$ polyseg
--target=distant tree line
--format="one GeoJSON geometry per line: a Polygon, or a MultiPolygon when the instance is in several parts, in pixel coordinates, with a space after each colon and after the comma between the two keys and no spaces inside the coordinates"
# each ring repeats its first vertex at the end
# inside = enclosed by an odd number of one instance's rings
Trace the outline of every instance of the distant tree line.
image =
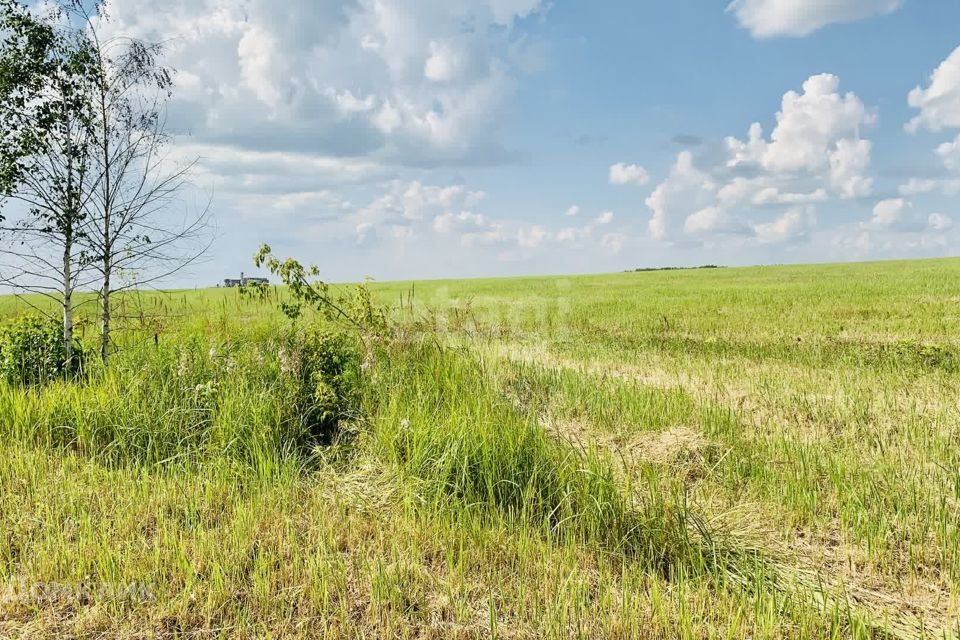
{"type": "Polygon", "coordinates": [[[166,128],[165,107],[173,88],[173,71],[162,63],[163,46],[124,37],[106,37],[108,18],[103,0],[56,0],[30,6],[19,0],[0,0],[0,205],[0,283],[22,293],[39,294],[55,301],[62,311],[63,339],[67,369],[73,364],[75,293],[94,290],[99,310],[99,352],[104,364],[110,359],[116,293],[173,275],[201,256],[206,249],[208,207],[174,218],[169,211],[186,185],[195,162],[177,162],[170,154],[172,139],[166,128]]]}
{"type": "Polygon", "coordinates": [[[690,267],[652,267],[638,268],[626,271],[627,273],[644,272],[665,271],[688,270],[717,269],[727,268],[719,265],[707,264],[705,265],[690,267]]]}

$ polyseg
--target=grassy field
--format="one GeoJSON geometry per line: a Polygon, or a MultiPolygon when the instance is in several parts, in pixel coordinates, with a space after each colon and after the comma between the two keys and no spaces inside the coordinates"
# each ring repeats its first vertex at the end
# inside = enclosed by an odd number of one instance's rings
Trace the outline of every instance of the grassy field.
{"type": "MultiPolygon", "coordinates": [[[[661,638],[952,638],[960,636],[960,259],[934,261],[632,273],[596,276],[377,284],[373,289],[393,318],[390,336],[371,344],[340,336],[333,351],[310,342],[322,321],[304,317],[293,327],[271,301],[247,301],[232,290],[175,292],[128,298],[116,357],[109,371],[91,365],[85,380],[28,388],[0,386],[0,637],[661,638]],[[318,384],[316,358],[334,366],[338,375],[318,384]],[[337,396],[336,412],[318,414],[319,399],[337,396]]],[[[25,303],[2,297],[0,319],[30,311],[25,303]]],[[[95,338],[96,325],[81,321],[79,332],[95,338]]]]}

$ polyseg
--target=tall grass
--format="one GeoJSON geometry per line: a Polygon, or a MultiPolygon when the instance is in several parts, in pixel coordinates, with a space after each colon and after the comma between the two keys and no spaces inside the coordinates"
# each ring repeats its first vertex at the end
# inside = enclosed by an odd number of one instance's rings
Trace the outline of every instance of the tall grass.
{"type": "MultiPolygon", "coordinates": [[[[0,384],[0,590],[12,583],[147,583],[151,599],[0,598],[0,635],[287,637],[949,638],[957,624],[958,502],[955,341],[945,316],[959,291],[950,278],[960,263],[922,263],[914,269],[877,265],[618,275],[577,279],[426,284],[416,290],[433,309],[406,300],[403,331],[371,360],[355,341],[328,341],[329,327],[291,326],[268,306],[242,301],[221,290],[144,299],[162,319],[143,318],[123,332],[111,369],[91,368],[86,379],[26,388],[0,384]]],[[[378,291],[389,300],[399,288],[389,284],[378,291]]]]}
{"type": "Polygon", "coordinates": [[[321,378],[314,378],[313,351],[302,351],[306,337],[317,329],[289,330],[277,325],[272,336],[260,340],[241,334],[226,341],[195,333],[175,342],[143,345],[122,352],[109,369],[93,368],[83,381],[61,381],[37,388],[0,384],[0,414],[5,415],[0,431],[7,438],[24,445],[78,453],[108,465],[197,465],[208,459],[226,456],[260,470],[275,468],[286,459],[308,458],[319,437],[314,392],[321,378]]]}
{"type": "Polygon", "coordinates": [[[543,427],[537,402],[517,403],[505,394],[493,362],[484,362],[471,352],[439,348],[429,339],[394,348],[387,356],[389,363],[367,389],[372,410],[372,444],[379,457],[394,464],[413,484],[420,497],[431,510],[449,510],[472,517],[504,519],[541,532],[546,539],[575,540],[607,553],[625,557],[667,577],[687,576],[710,571],[735,574],[737,578],[772,580],[758,557],[715,540],[706,521],[689,505],[682,487],[649,473],[635,481],[618,475],[610,458],[594,448],[582,449],[550,435],[543,427]]]}

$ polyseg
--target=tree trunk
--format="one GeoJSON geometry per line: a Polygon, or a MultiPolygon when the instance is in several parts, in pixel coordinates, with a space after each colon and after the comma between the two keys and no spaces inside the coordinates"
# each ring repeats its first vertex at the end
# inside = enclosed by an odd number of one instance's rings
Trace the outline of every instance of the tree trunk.
{"type": "Polygon", "coordinates": [[[101,144],[104,164],[103,183],[104,201],[103,199],[102,256],[102,274],[103,278],[101,296],[101,338],[100,353],[103,364],[108,366],[110,346],[111,324],[111,279],[113,264],[113,240],[111,236],[112,196],[110,147],[109,143],[110,127],[109,113],[107,105],[107,88],[101,85],[100,89],[101,129],[100,133],[102,137],[101,144]]]}
{"type": "Polygon", "coordinates": [[[101,337],[100,354],[104,365],[108,365],[110,346],[111,324],[111,268],[109,255],[104,259],[103,274],[103,279],[101,295],[101,337]]]}
{"type": "Polygon", "coordinates": [[[63,296],[62,300],[63,308],[63,324],[64,366],[67,373],[71,375],[74,371],[74,351],[73,346],[74,328],[72,298],[73,288],[72,255],[74,236],[74,227],[77,218],[74,206],[74,170],[73,145],[70,137],[72,133],[69,115],[65,113],[65,117],[67,136],[67,178],[65,199],[66,203],[62,226],[64,233],[63,270],[63,296]]]}
{"type": "Polygon", "coordinates": [[[63,323],[64,365],[68,373],[73,373],[75,369],[73,344],[74,340],[74,325],[72,301],[73,286],[72,275],[72,234],[68,233],[65,238],[63,258],[63,323]]]}

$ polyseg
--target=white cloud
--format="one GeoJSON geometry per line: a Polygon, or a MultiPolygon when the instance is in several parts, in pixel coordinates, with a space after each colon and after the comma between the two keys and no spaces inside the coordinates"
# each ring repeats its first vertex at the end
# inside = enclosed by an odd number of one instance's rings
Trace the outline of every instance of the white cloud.
{"type": "Polygon", "coordinates": [[[180,166],[198,159],[193,182],[211,186],[220,193],[226,193],[241,201],[258,196],[278,198],[280,194],[297,194],[373,182],[384,177],[384,170],[377,162],[366,159],[352,159],[293,151],[262,151],[238,148],[226,145],[200,144],[181,142],[172,148],[169,161],[180,166]]]}
{"type": "Polygon", "coordinates": [[[524,259],[547,251],[550,246],[564,244],[568,249],[609,254],[626,242],[626,236],[616,230],[614,212],[606,211],[581,226],[571,226],[555,229],[547,225],[531,224],[519,219],[498,219],[477,211],[472,207],[483,207],[484,192],[461,185],[443,186],[427,184],[416,180],[408,182],[393,180],[381,184],[379,194],[372,196],[368,205],[359,207],[337,200],[337,216],[322,219],[327,226],[317,232],[328,238],[338,237],[338,233],[351,234],[358,244],[369,245],[391,241],[409,256],[415,247],[423,249],[425,255],[436,253],[437,247],[429,247],[430,242],[439,242],[443,247],[458,246],[472,251],[497,250],[497,261],[508,255],[511,260],[524,259]],[[593,234],[599,226],[611,230],[598,238],[593,234]],[[454,246],[449,240],[459,241],[454,246]]]}
{"type": "Polygon", "coordinates": [[[557,242],[571,242],[582,241],[588,239],[592,232],[592,227],[586,226],[588,227],[567,227],[559,230],[555,235],[557,242]]]}
{"type": "Polygon", "coordinates": [[[739,242],[748,237],[761,244],[791,241],[804,238],[816,223],[816,211],[811,205],[864,197],[872,193],[873,179],[868,173],[872,151],[871,141],[860,138],[862,130],[876,122],[876,115],[853,93],[840,94],[840,79],[828,73],[810,77],[804,84],[802,92],[789,91],[783,97],[774,128],[767,139],[760,123],[750,125],[745,141],[732,136],[726,139],[723,158],[707,155],[706,167],[698,167],[691,152],[681,153],[668,178],[658,185],[646,202],[652,213],[649,230],[655,239],[677,243],[685,235],[706,243],[713,236],[740,236],[739,242]],[[774,221],[754,223],[751,218],[763,219],[771,208],[781,208],[782,215],[774,221]]]}
{"type": "MultiPolygon", "coordinates": [[[[928,88],[917,87],[908,94],[909,106],[919,110],[919,114],[910,120],[905,127],[907,131],[914,133],[923,128],[935,132],[950,128],[960,128],[960,47],[957,47],[938,67],[931,75],[928,88]]],[[[912,178],[899,187],[900,194],[907,196],[931,193],[938,190],[948,197],[960,196],[960,134],[954,140],[944,142],[937,147],[935,151],[948,175],[934,179],[930,178],[912,178]]]]}
{"type": "Polygon", "coordinates": [[[798,207],[790,210],[777,219],[771,222],[754,225],[754,231],[758,242],[762,244],[780,244],[799,241],[807,238],[810,232],[816,225],[816,216],[814,210],[810,207],[798,207]]]}
{"type": "Polygon", "coordinates": [[[825,202],[830,198],[825,188],[821,187],[812,192],[806,193],[781,192],[777,187],[769,187],[760,191],[753,197],[752,202],[755,205],[784,204],[788,205],[805,204],[825,202]]]}
{"type": "Polygon", "coordinates": [[[938,213],[933,213],[928,216],[928,227],[934,231],[947,231],[953,227],[954,223],[953,219],[945,215],[938,213]]]}
{"type": "Polygon", "coordinates": [[[618,163],[611,166],[609,170],[609,180],[611,184],[620,185],[634,185],[641,186],[647,184],[650,179],[648,172],[641,166],[633,164],[618,163]]]}
{"type": "Polygon", "coordinates": [[[946,168],[955,171],[960,171],[960,134],[954,141],[941,144],[937,149],[937,153],[941,159],[946,168]]]}
{"type": "Polygon", "coordinates": [[[916,132],[922,127],[934,131],[939,131],[946,128],[960,128],[960,46],[944,60],[932,74],[929,81],[929,86],[925,89],[919,86],[913,89],[908,96],[908,104],[921,112],[906,124],[907,131],[916,132]]]}
{"type": "Polygon", "coordinates": [[[861,128],[874,123],[876,118],[852,92],[843,95],[839,94],[839,78],[830,74],[821,74],[809,78],[803,85],[803,94],[791,90],[783,96],[781,108],[776,117],[777,122],[769,141],[763,138],[763,128],[758,122],[751,125],[746,143],[735,138],[727,138],[727,147],[731,155],[729,166],[758,166],[771,173],[799,172],[816,173],[830,172],[834,187],[841,191],[849,191],[863,169],[869,164],[871,146],[869,142],[860,139],[861,128]]]}
{"type": "Polygon", "coordinates": [[[749,228],[724,209],[716,206],[710,206],[695,212],[686,219],[684,225],[684,231],[689,234],[696,235],[739,234],[750,233],[749,228]]]}
{"type": "Polygon", "coordinates": [[[507,25],[517,19],[523,19],[539,11],[541,7],[541,0],[489,0],[489,8],[496,23],[502,25],[507,25]]]}
{"type": "Polygon", "coordinates": [[[906,183],[899,185],[898,190],[901,196],[912,196],[922,194],[929,193],[935,190],[939,184],[939,180],[929,179],[910,178],[906,183]]]}
{"type": "Polygon", "coordinates": [[[733,0],[728,7],[728,11],[732,12],[742,26],[750,30],[754,37],[765,38],[780,36],[805,36],[829,24],[852,22],[872,16],[892,12],[903,5],[904,0],[733,0]]]}
{"type": "Polygon", "coordinates": [[[433,218],[432,226],[434,233],[443,234],[473,232],[480,230],[488,230],[493,226],[483,215],[473,213],[468,211],[464,211],[457,214],[449,212],[438,215],[433,218]]]}
{"type": "Polygon", "coordinates": [[[936,154],[944,167],[949,173],[956,174],[956,177],[949,176],[936,178],[912,178],[899,186],[899,195],[910,196],[931,193],[938,190],[948,197],[960,196],[960,134],[955,140],[942,143],[936,148],[936,154]]]}
{"type": "Polygon", "coordinates": [[[371,204],[360,211],[360,216],[369,221],[378,221],[404,219],[418,221],[445,213],[470,210],[478,205],[486,195],[481,191],[472,191],[461,185],[439,186],[423,184],[419,181],[404,182],[396,180],[390,182],[386,191],[375,199],[371,204]]]}
{"type": "Polygon", "coordinates": [[[599,215],[594,222],[598,225],[608,225],[612,223],[614,219],[614,213],[611,211],[605,211],[599,215]]]}
{"type": "Polygon", "coordinates": [[[366,244],[374,230],[373,224],[368,222],[364,222],[357,225],[355,229],[357,244],[366,244]]]}
{"type": "Polygon", "coordinates": [[[454,80],[461,70],[462,62],[459,53],[454,46],[442,44],[432,41],[430,45],[430,56],[425,63],[424,74],[426,78],[435,82],[448,82],[454,80]]]}
{"type": "Polygon", "coordinates": [[[836,148],[829,152],[831,184],[841,198],[848,199],[869,196],[873,188],[873,179],[864,175],[870,163],[872,146],[871,141],[864,140],[840,139],[836,143],[836,148]]]}
{"type": "Polygon", "coordinates": [[[880,227],[893,227],[899,224],[903,221],[905,212],[912,206],[907,201],[902,198],[882,200],[875,205],[870,223],[872,225],[880,227]]]}
{"type": "Polygon", "coordinates": [[[917,214],[914,209],[913,203],[903,198],[881,200],[875,206],[869,221],[860,225],[864,230],[883,231],[894,233],[906,233],[919,232],[933,225],[929,216],[925,218],[917,214]]]}
{"type": "Polygon", "coordinates": [[[463,234],[460,239],[460,245],[469,249],[478,246],[501,245],[509,240],[500,224],[492,223],[485,229],[473,232],[468,232],[463,234]]]}
{"type": "Polygon", "coordinates": [[[693,157],[690,152],[685,151],[680,153],[667,179],[659,185],[647,199],[646,204],[653,213],[649,225],[650,233],[655,239],[663,241],[672,241],[676,239],[687,217],[713,203],[718,187],[712,176],[695,167],[693,157]]]}
{"type": "Polygon", "coordinates": [[[791,187],[789,179],[784,180],[775,175],[763,174],[753,178],[736,177],[719,189],[717,196],[719,203],[725,207],[737,207],[746,205],[761,206],[809,204],[829,201],[830,197],[826,189],[821,186],[810,192],[795,192],[782,190],[791,187]],[[785,183],[776,187],[775,183],[785,183]]]}
{"type": "Polygon", "coordinates": [[[625,234],[615,233],[609,233],[602,236],[601,241],[601,246],[611,254],[619,254],[628,240],[628,238],[625,234]]]}
{"type": "Polygon", "coordinates": [[[833,235],[832,244],[843,252],[845,258],[856,257],[861,258],[882,256],[889,257],[945,255],[953,242],[948,233],[954,226],[954,219],[941,213],[933,213],[926,216],[918,215],[910,202],[901,198],[878,201],[869,221],[854,225],[843,226],[833,235]]]}
{"type": "Polygon", "coordinates": [[[545,241],[549,239],[550,233],[546,228],[540,225],[535,225],[525,228],[521,228],[518,235],[518,243],[521,248],[537,248],[545,241]]]}
{"type": "Polygon", "coordinates": [[[569,217],[574,217],[579,214],[581,210],[579,206],[573,205],[566,210],[565,215],[569,217]]]}
{"type": "Polygon", "coordinates": [[[540,0],[426,0],[414,4],[403,0],[288,0],[279,12],[273,0],[249,0],[239,3],[222,0],[109,0],[110,21],[104,26],[104,36],[121,35],[168,43],[168,62],[178,70],[175,98],[170,110],[172,125],[189,131],[201,143],[224,144],[256,151],[310,152],[320,155],[386,160],[399,164],[500,162],[509,157],[495,139],[501,108],[524,70],[526,50],[539,42],[519,22],[540,9],[540,0]]]}

